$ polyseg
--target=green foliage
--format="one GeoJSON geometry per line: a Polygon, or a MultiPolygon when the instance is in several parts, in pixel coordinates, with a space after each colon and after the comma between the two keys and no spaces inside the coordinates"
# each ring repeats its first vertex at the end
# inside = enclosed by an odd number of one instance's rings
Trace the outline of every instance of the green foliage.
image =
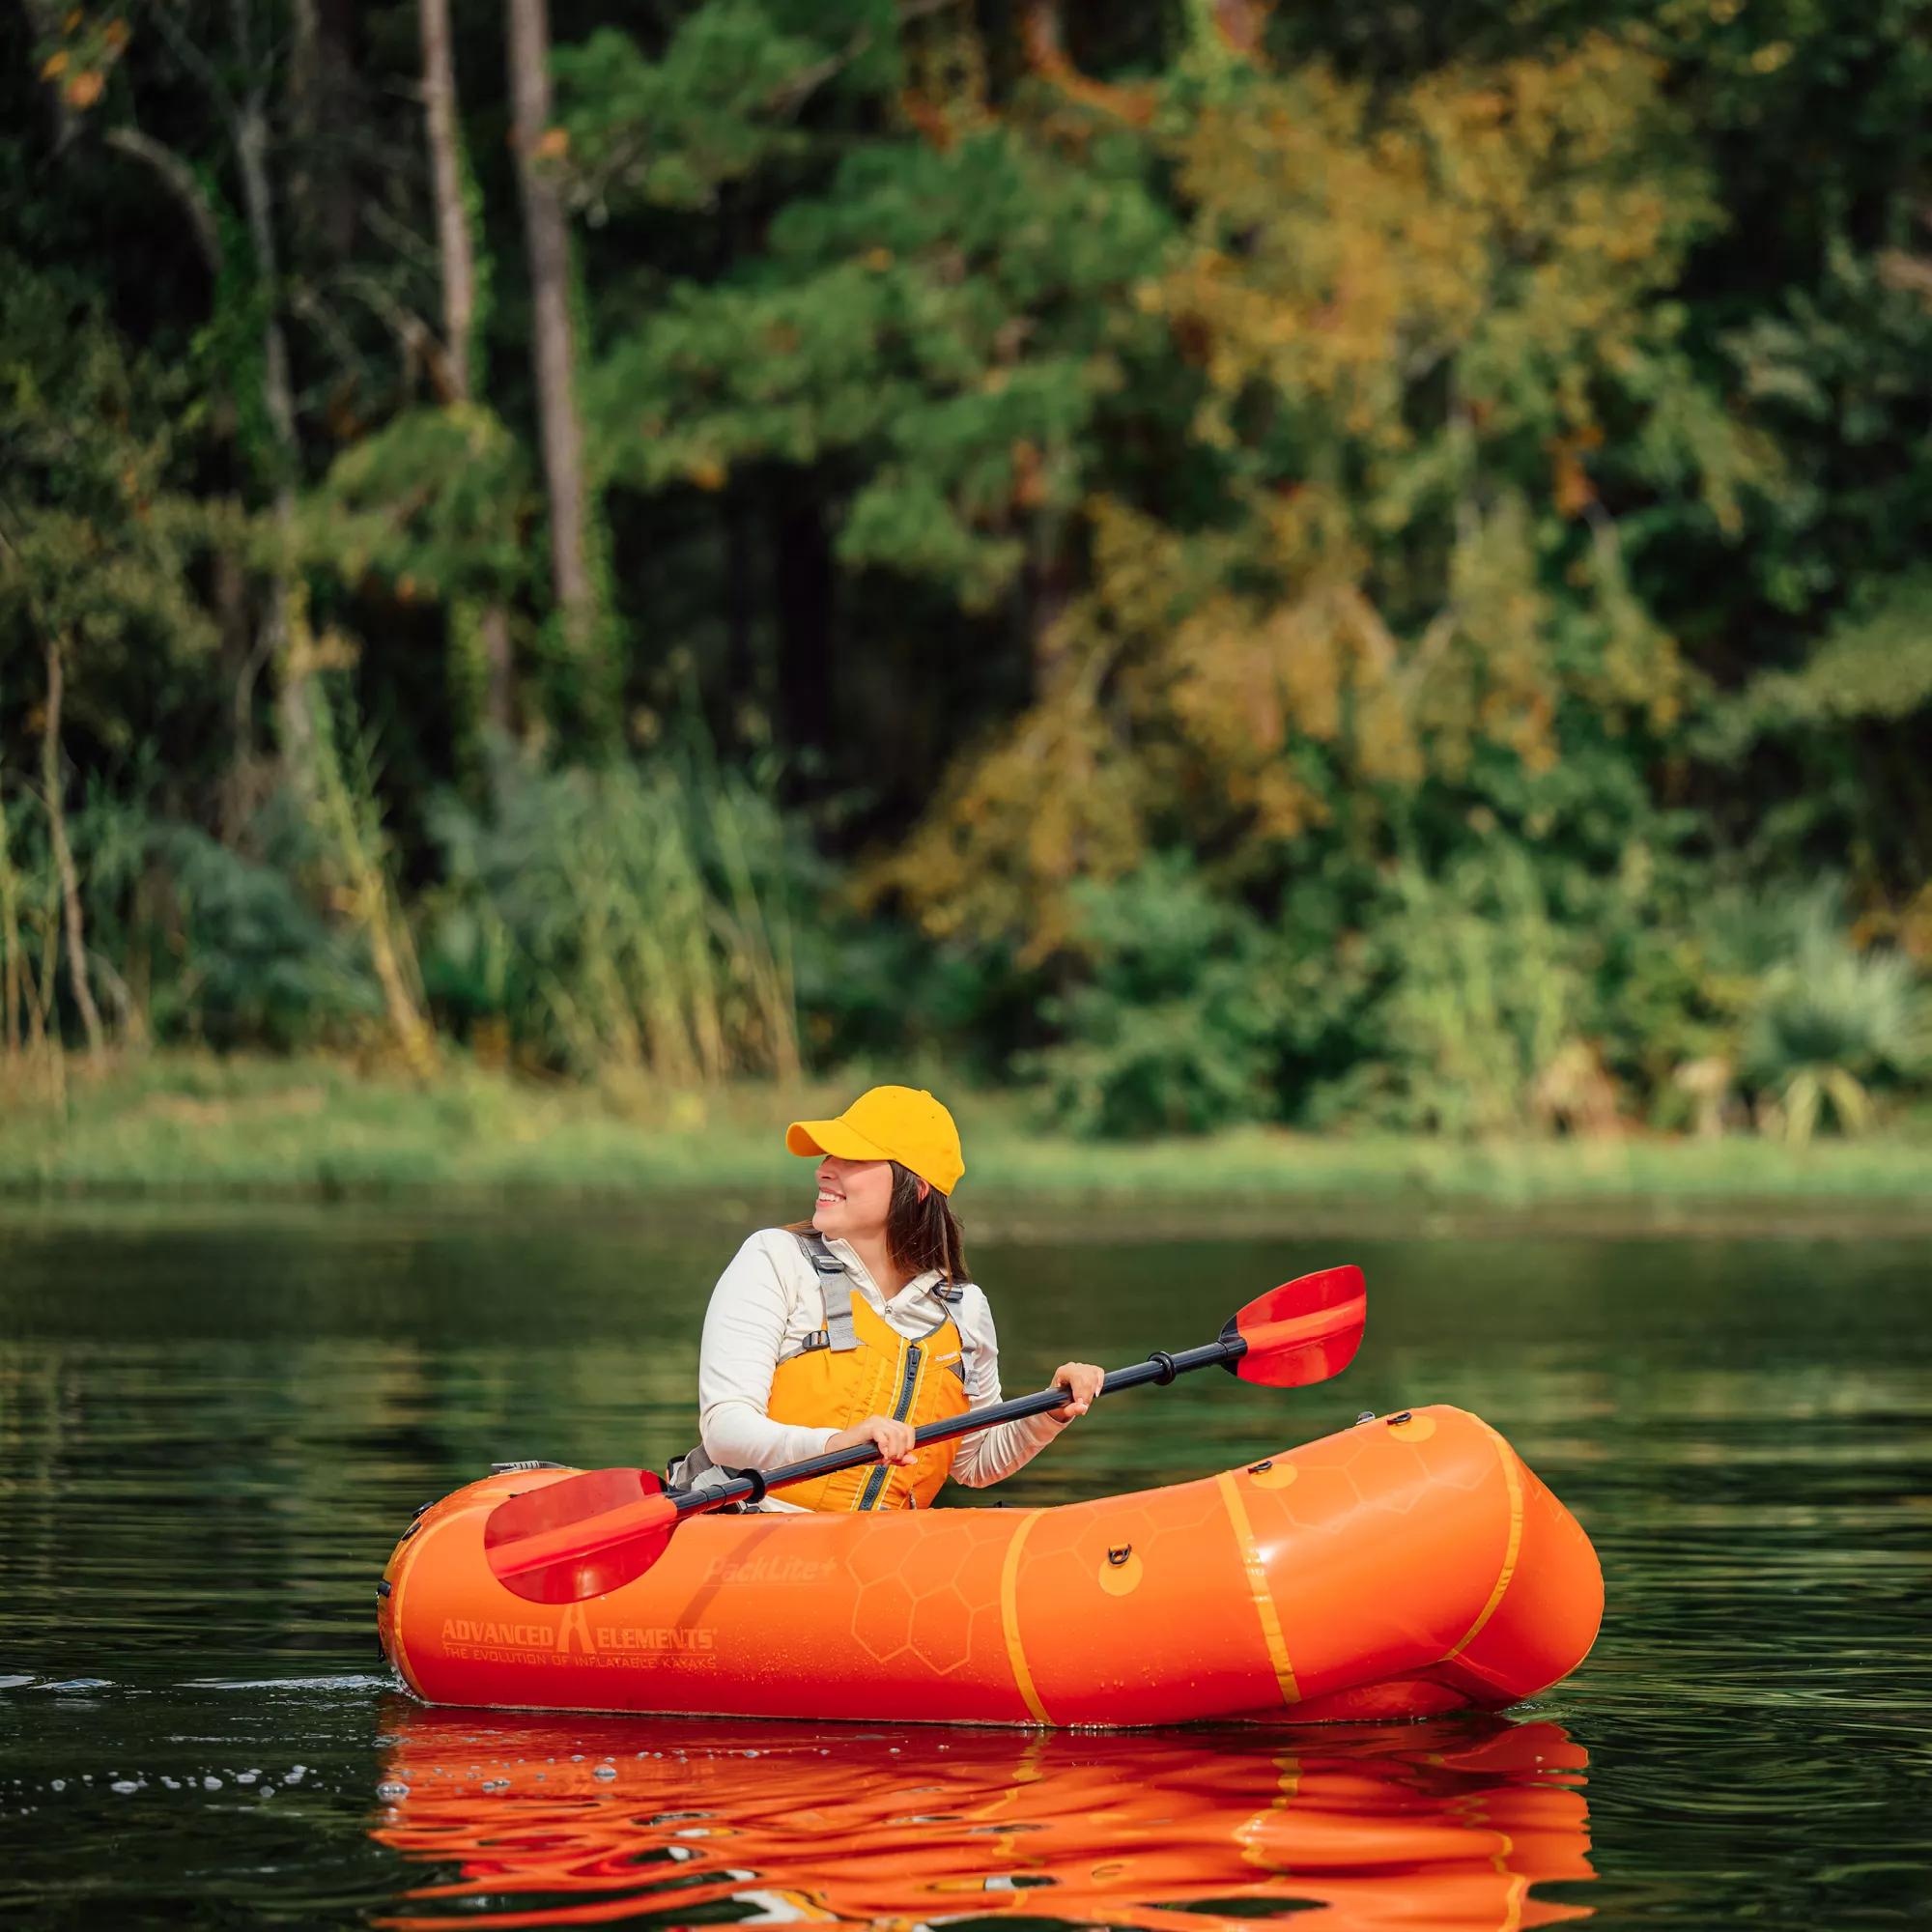
{"type": "Polygon", "coordinates": [[[301,514],[306,550],[315,562],[329,565],[352,584],[373,575],[392,585],[404,601],[510,597],[526,586],[535,505],[528,455],[521,442],[487,408],[460,403],[407,412],[344,452],[307,501],[301,514]]]}
{"type": "Polygon", "coordinates": [[[270,843],[285,855],[282,865],[249,858],[191,826],[156,827],[150,855],[166,879],[168,938],[174,968],[156,989],[151,1024],[162,1040],[200,1040],[215,1046],[265,1045],[283,1051],[352,1040],[382,1016],[382,996],[359,946],[323,922],[296,882],[287,863],[305,843],[285,809],[266,815],[270,843]]]}
{"type": "MultiPolygon", "coordinates": [[[[149,685],[170,662],[201,656],[212,648],[215,630],[191,582],[201,550],[224,520],[180,488],[170,418],[192,409],[191,392],[179,375],[129,353],[72,276],[37,273],[18,258],[0,251],[0,448],[6,455],[5,491],[0,499],[0,677],[40,676],[19,667],[58,639],[74,647],[81,699],[103,673],[149,685]]],[[[128,741],[127,722],[105,703],[97,716],[109,735],[128,741]]]]}
{"type": "Polygon", "coordinates": [[[1601,1123],[1605,1106],[1615,1112],[1593,1050],[1584,1041],[1590,992],[1585,935],[1556,918],[1526,852],[1513,843],[1495,841],[1454,859],[1438,875],[1406,860],[1387,882],[1385,911],[1365,935],[1364,955],[1356,969],[1377,990],[1364,1014],[1358,1065],[1310,1097],[1310,1119],[1469,1136],[1506,1134],[1540,1125],[1601,1123]]]}
{"type": "Polygon", "coordinates": [[[895,11],[892,0],[816,0],[810,7],[766,0],[714,0],[680,20],[660,59],[651,60],[630,32],[611,25],[555,54],[572,192],[596,220],[632,204],[699,210],[714,206],[722,188],[774,160],[807,153],[811,136],[797,125],[800,109],[826,86],[864,93],[889,86],[895,76],[895,11]]]}
{"type": "Polygon", "coordinates": [[[1915,428],[1924,420],[1932,355],[1932,286],[1924,262],[1900,247],[1861,252],[1843,236],[1833,240],[1815,278],[1781,295],[1775,306],[1724,333],[1723,348],[1736,366],[1751,408],[1791,452],[1793,474],[1752,550],[1750,562],[1774,610],[1809,617],[1829,611],[1868,578],[1867,594],[1892,573],[1912,571],[1919,556],[1911,529],[1932,488],[1932,464],[1915,428]]]}
{"type": "Polygon", "coordinates": [[[1762,672],[1723,710],[1713,737],[1715,745],[1734,754],[1759,737],[1818,732],[1865,721],[1896,725],[1932,707],[1932,573],[1917,570],[1867,584],[1844,616],[1832,625],[1799,669],[1762,672]]]}
{"type": "Polygon", "coordinates": [[[737,776],[709,770],[696,760],[552,771],[509,753],[497,761],[485,810],[446,796],[434,820],[449,879],[428,941],[424,974],[430,991],[471,1021],[492,1014],[513,1027],[531,1056],[591,1078],[633,1071],[674,1084],[713,1082],[745,1070],[795,1075],[800,1064],[791,960],[792,884],[786,830],[763,793],[737,776]]]}
{"type": "Polygon", "coordinates": [[[1212,895],[1183,858],[1170,854],[1117,882],[1075,889],[1078,922],[1071,941],[1089,975],[1080,985],[1044,1002],[1043,1014],[1062,1036],[1059,1044],[1020,1057],[1017,1069],[1037,1079],[1048,1116],[1056,1124],[1088,1138],[1199,1131],[1271,1116],[1279,1105],[1270,1081],[1283,1016],[1277,949],[1252,915],[1212,895]]]}
{"type": "Polygon", "coordinates": [[[1803,1144],[1828,1115],[1842,1132],[1856,1133],[1869,1123],[1877,1091],[1921,1074],[1932,1060],[1932,999],[1909,960],[1893,951],[1858,952],[1838,923],[1835,893],[1815,893],[1792,906],[1783,922],[1788,950],[1766,971],[1745,1036],[1741,1071],[1771,1108],[1767,1123],[1803,1144]]]}
{"type": "Polygon", "coordinates": [[[1634,45],[1589,34],[1558,57],[1450,65],[1382,95],[1317,66],[1195,92],[1182,76],[1153,125],[1186,223],[1134,295],[1191,376],[1185,413],[1144,408],[1132,427],[1208,493],[1206,508],[1178,497],[1168,476],[1080,503],[1092,567],[1042,645],[1066,675],[1036,679],[1031,707],[966,762],[891,876],[941,931],[964,915],[1037,953],[1061,942],[1068,889],[1084,868],[1122,873],[1158,842],[1242,849],[1251,872],[1298,870],[1340,820],[1383,839],[1427,786],[1462,789],[1496,754],[1533,778],[1615,731],[1639,742],[1676,723],[1690,686],[1676,639],[1641,593],[1643,519],[1662,513],[1720,540],[1776,472],[1775,458],[1687,351],[1670,282],[1714,218],[1705,173],[1654,61],[1634,45]]]}
{"type": "Polygon", "coordinates": [[[768,260],[729,283],[680,286],[664,312],[615,345],[590,382],[591,416],[603,429],[600,460],[611,477],[652,489],[679,479],[715,491],[743,464],[858,458],[864,479],[844,506],[838,550],[845,562],[937,580],[978,609],[1011,582],[1026,554],[1025,529],[1036,517],[1069,510],[1080,497],[1103,409],[1122,383],[1122,358],[1151,329],[1129,299],[1136,281],[1157,265],[1172,225],[1142,182],[1146,162],[1120,142],[1099,142],[1081,167],[996,127],[941,151],[912,143],[879,144],[849,155],[823,199],[794,202],[772,224],[768,260]]]}
{"type": "Polygon", "coordinates": [[[880,1079],[903,1080],[907,1067],[929,1069],[932,1083],[969,1078],[991,1086],[1009,1077],[1014,1048],[1038,1037],[1039,976],[1020,971],[1005,948],[930,944],[906,923],[870,917],[841,891],[836,873],[801,846],[794,871],[809,915],[795,926],[797,1000],[808,1056],[813,1066],[874,1068],[880,1079]]]}
{"type": "MultiPolygon", "coordinates": [[[[76,863],[83,879],[90,959],[121,1037],[156,1043],[295,1050],[355,1044],[382,1013],[381,998],[362,945],[323,919],[305,883],[317,867],[314,840],[290,799],[279,794],[266,801],[247,829],[247,850],[155,811],[152,770],[131,798],[96,789],[70,822],[76,863]]],[[[8,802],[8,854],[31,996],[51,1004],[66,998],[64,979],[45,972],[58,923],[57,890],[40,801],[24,796],[8,802]]]]}
{"type": "Polygon", "coordinates": [[[1920,966],[1932,940],[1932,582],[1922,557],[1932,489],[1932,47],[1926,0],[1513,4],[994,9],[885,0],[702,0],[557,14],[557,112],[535,156],[583,220],[559,266],[580,356],[593,619],[565,633],[545,564],[528,288],[495,16],[458,19],[459,174],[479,264],[471,401],[427,401],[443,290],[423,168],[416,22],[406,7],[237,38],[239,14],[194,6],[46,13],[0,34],[0,1030],[76,1030],[52,823],[69,823],[89,981],[120,1037],[301,1046],[391,1035],[420,1073],[437,1063],[420,1017],[532,1066],[696,1086],[847,1058],[1027,1078],[1059,1122],[1097,1136],[1253,1122],[1503,1139],[1631,1125],[1849,1129],[1924,1094],[1920,966]],[[1843,870],[1860,944],[1804,895],[1822,869],[1843,870]],[[51,649],[67,671],[59,745],[43,743],[51,649]],[[704,729],[664,747],[671,693],[704,729]]]}

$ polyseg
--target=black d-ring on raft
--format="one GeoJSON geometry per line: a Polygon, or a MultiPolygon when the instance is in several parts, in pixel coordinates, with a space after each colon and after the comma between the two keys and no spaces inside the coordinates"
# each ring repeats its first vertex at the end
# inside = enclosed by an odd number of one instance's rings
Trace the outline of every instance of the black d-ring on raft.
{"type": "Polygon", "coordinates": [[[1132,1552],[1132,1545],[1130,1543],[1115,1548],[1108,1548],[1107,1560],[1110,1566],[1121,1567],[1126,1563],[1132,1552]]]}

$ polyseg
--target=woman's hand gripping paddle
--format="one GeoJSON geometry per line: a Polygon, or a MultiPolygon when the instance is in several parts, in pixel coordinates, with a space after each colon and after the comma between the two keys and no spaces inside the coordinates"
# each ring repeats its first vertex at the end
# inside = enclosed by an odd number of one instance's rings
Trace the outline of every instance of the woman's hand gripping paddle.
{"type": "MultiPolygon", "coordinates": [[[[699,1491],[667,1492],[650,1470],[614,1468],[582,1473],[508,1499],[492,1512],[483,1528],[487,1557],[496,1576],[515,1594],[539,1603],[573,1602],[606,1594],[651,1569],[681,1520],[742,1500],[760,1500],[769,1491],[879,1461],[877,1446],[864,1443],[768,1472],[741,1471],[724,1485],[699,1491]]],[[[1247,1305],[1227,1323],[1218,1342],[1175,1354],[1163,1352],[1107,1375],[1100,1392],[1110,1394],[1150,1382],[1163,1384],[1198,1368],[1220,1364],[1249,1383],[1290,1388],[1328,1379],[1346,1368],[1360,1346],[1367,1301],[1361,1271],[1350,1264],[1311,1274],[1271,1290],[1247,1305]]],[[[1058,1409],[1072,1400],[1069,1390],[1056,1387],[922,1427],[914,1437],[920,1445],[965,1435],[1002,1423],[1058,1409]]]]}

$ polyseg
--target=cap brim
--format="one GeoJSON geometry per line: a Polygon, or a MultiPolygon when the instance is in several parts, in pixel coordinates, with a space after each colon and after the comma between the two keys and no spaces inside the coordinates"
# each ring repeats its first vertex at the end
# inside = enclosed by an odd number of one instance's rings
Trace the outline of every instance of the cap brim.
{"type": "Polygon", "coordinates": [[[876,1160],[892,1158],[885,1151],[856,1132],[841,1119],[795,1122],[786,1129],[785,1144],[789,1151],[798,1155],[825,1155],[857,1160],[876,1160]]]}

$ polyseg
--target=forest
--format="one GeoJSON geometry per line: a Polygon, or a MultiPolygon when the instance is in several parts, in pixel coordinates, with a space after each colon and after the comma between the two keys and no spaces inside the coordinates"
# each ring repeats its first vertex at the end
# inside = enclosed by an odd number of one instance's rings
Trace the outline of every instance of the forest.
{"type": "Polygon", "coordinates": [[[71,1065],[166,1050],[360,1055],[430,1082],[457,1063],[680,1092],[858,1066],[1020,1089],[1057,1128],[1103,1139],[1265,1122],[1334,1134],[1854,1133],[1932,1116],[1932,0],[116,0],[0,9],[0,1096],[48,1091],[71,1065]]]}

